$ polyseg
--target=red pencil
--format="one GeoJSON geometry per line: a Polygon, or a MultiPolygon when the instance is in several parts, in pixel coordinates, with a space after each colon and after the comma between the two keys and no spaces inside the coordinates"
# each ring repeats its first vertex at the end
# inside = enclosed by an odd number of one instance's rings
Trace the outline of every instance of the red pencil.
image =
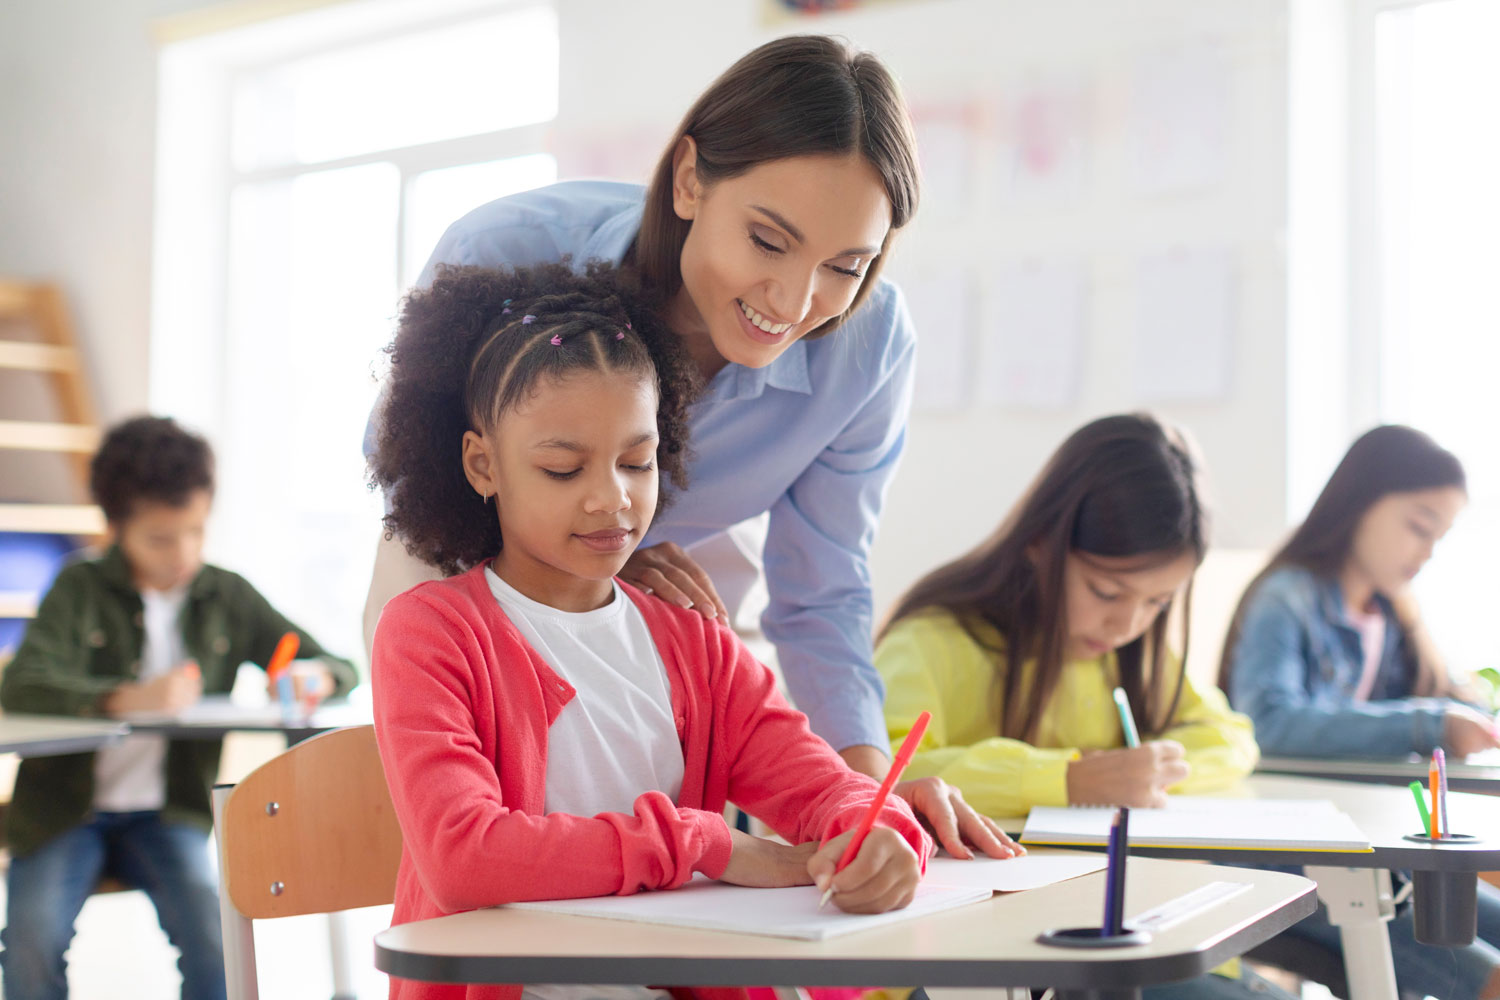
{"type": "Polygon", "coordinates": [[[268,679],[274,682],[280,673],[295,657],[300,645],[300,640],[297,633],[289,631],[279,641],[267,666],[268,679]]]}
{"type": "MultiPolygon", "coordinates": [[[[871,830],[891,791],[916,750],[930,720],[930,712],[923,711],[905,738],[894,759],[891,768],[885,777],[874,799],[836,865],[835,874],[842,871],[857,855],[863,841],[871,830]]],[[[819,902],[820,909],[828,901],[834,891],[831,883],[819,902]]]]}

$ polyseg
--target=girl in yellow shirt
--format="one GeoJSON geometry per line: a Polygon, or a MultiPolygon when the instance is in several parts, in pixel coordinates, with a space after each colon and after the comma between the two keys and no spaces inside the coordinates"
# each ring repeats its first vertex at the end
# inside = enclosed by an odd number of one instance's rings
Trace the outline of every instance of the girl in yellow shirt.
{"type": "Polygon", "coordinates": [[[1103,804],[1142,807],[1164,805],[1166,792],[1203,792],[1250,773],[1258,756],[1249,719],[1229,709],[1221,691],[1196,689],[1167,647],[1167,624],[1174,601],[1190,599],[1191,579],[1206,550],[1206,521],[1197,466],[1181,436],[1145,414],[1098,419],[1076,432],[1062,445],[993,536],[965,555],[929,573],[899,601],[879,639],[874,659],[887,687],[885,713],[892,742],[901,740],[924,708],[933,718],[907,776],[935,776],[955,786],[976,810],[990,816],[1021,816],[1034,805],[1103,804]],[[1115,685],[1125,689],[1143,738],[1141,747],[1128,750],[1110,694],[1115,685]]]}

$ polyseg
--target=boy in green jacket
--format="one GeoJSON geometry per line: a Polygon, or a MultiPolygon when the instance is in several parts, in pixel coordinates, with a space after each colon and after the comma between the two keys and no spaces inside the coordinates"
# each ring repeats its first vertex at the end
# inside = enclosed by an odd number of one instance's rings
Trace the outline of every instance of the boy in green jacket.
{"type": "MultiPolygon", "coordinates": [[[[166,418],[140,417],[111,429],[91,463],[91,487],[115,542],[101,557],[76,561],[61,570],[0,682],[0,707],[15,712],[115,717],[137,711],[177,712],[206,692],[229,692],[241,662],[266,665],[283,633],[297,631],[314,694],[345,692],[358,681],[351,663],[326,654],[315,640],[284,618],[240,576],[202,562],[204,533],[213,498],[213,455],[207,442],[166,418]]],[[[216,777],[222,742],[215,740],[169,740],[157,734],[136,734],[97,752],[25,759],[20,766],[5,829],[12,857],[7,883],[7,921],[0,938],[6,995],[19,999],[67,997],[65,958],[78,913],[102,876],[111,875],[148,893],[172,944],[179,949],[183,1000],[225,997],[215,877],[206,844],[212,821],[208,790],[216,777]]]]}

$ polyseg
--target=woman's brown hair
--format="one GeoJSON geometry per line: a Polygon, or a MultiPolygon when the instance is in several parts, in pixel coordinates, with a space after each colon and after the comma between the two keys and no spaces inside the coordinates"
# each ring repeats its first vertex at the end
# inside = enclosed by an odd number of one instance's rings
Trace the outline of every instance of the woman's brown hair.
{"type": "MultiPolygon", "coordinates": [[[[1466,490],[1466,477],[1461,461],[1421,432],[1403,425],[1382,425],[1367,432],[1352,444],[1312,506],[1306,518],[1248,586],[1236,609],[1222,653],[1219,686],[1229,693],[1235,652],[1246,607],[1264,579],[1283,567],[1299,567],[1325,579],[1336,579],[1342,572],[1350,556],[1360,521],[1372,506],[1389,494],[1450,487],[1466,490]]],[[[1411,690],[1416,695],[1434,697],[1450,695],[1452,686],[1446,667],[1427,636],[1413,602],[1403,599],[1392,601],[1397,627],[1401,629],[1411,690]]]]}
{"type": "MultiPolygon", "coordinates": [[[[1189,552],[1200,563],[1207,548],[1207,519],[1198,468],[1183,437],[1148,414],[1103,417],[1074,432],[1057,450],[1031,486],[990,538],[968,553],[928,574],[900,599],[883,631],[903,618],[929,610],[950,612],[975,642],[994,652],[1000,735],[1030,742],[1062,675],[1068,635],[1065,609],[1064,566],[1069,553],[1110,558],[1147,557],[1141,568],[1172,561],[1189,552]],[[1023,663],[1037,662],[1029,691],[1023,692],[1023,663]],[[997,632],[1005,646],[998,648],[992,638],[997,632]]],[[[1158,734],[1170,726],[1180,698],[1184,671],[1169,679],[1164,665],[1170,605],[1162,609],[1145,634],[1116,651],[1120,682],[1144,734],[1158,734]]],[[[1184,598],[1182,659],[1185,663],[1191,583],[1184,598]]]]}
{"type": "Polygon", "coordinates": [[[743,174],[762,163],[798,156],[859,154],[881,175],[892,209],[891,225],[878,256],[872,261],[848,310],[806,335],[810,339],[829,334],[865,301],[878,280],[893,233],[912,219],[919,201],[919,174],[915,138],[905,104],[895,80],[874,54],[858,51],[837,39],[816,35],[795,35],[768,42],[739,59],[700,96],[681,121],[651,177],[634,258],[649,290],[666,300],[681,288],[681,253],[692,221],[678,218],[673,205],[673,156],[683,137],[690,135],[696,144],[696,173],[706,185],[743,174]]]}

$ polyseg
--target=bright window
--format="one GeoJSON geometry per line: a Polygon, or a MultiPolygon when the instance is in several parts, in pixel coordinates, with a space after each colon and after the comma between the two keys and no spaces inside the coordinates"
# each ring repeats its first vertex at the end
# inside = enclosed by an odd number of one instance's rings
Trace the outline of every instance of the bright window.
{"type": "Polygon", "coordinates": [[[480,203],[556,180],[556,161],[545,151],[547,123],[556,116],[558,89],[557,21],[551,6],[462,0],[361,0],[169,47],[163,51],[151,407],[208,433],[219,455],[219,486],[208,557],[245,575],[276,604],[336,652],[362,659],[361,616],[381,514],[380,498],[367,489],[360,445],[403,292],[415,279],[446,226],[480,203]]]}
{"type": "Polygon", "coordinates": [[[1499,253],[1494,238],[1500,230],[1500,133],[1493,127],[1495,94],[1500,93],[1500,65],[1492,44],[1500,35],[1500,5],[1490,0],[1450,0],[1375,12],[1374,51],[1376,282],[1370,294],[1375,306],[1379,363],[1378,406],[1382,421],[1409,423],[1427,432],[1465,461],[1471,503],[1415,586],[1435,638],[1455,667],[1474,668],[1498,664],[1489,619],[1500,597],[1500,575],[1494,563],[1500,551],[1500,374],[1500,346],[1494,298],[1499,253]]]}

